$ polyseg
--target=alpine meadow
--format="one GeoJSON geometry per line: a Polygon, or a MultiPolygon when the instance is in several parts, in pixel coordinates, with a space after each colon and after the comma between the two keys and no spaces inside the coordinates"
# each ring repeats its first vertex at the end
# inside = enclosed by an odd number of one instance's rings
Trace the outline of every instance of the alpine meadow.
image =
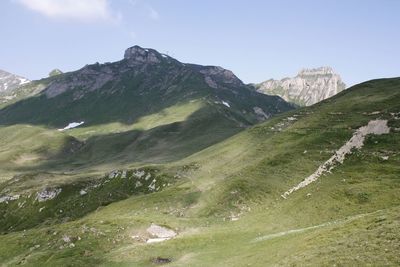
{"type": "Polygon", "coordinates": [[[0,102],[0,266],[356,266],[400,266],[400,80],[392,70],[400,70],[399,36],[388,35],[400,22],[394,14],[400,5],[392,1],[366,1],[358,5],[345,1],[315,3],[307,0],[301,5],[295,1],[255,1],[250,5],[230,1],[195,3],[150,1],[64,0],[6,0],[0,7],[7,15],[0,19],[5,27],[0,32],[4,38],[0,60],[0,102]],[[366,9],[375,9],[380,14],[370,22],[366,9]],[[352,19],[345,7],[359,10],[352,19]],[[160,49],[148,48],[131,43],[143,43],[160,49]],[[97,57],[103,63],[86,63],[97,57]],[[229,67],[214,66],[213,61],[229,67]],[[8,21],[13,15],[19,22],[8,21]],[[182,7],[186,14],[176,13],[182,7]],[[118,60],[107,61],[119,54],[118,60]],[[368,57],[369,65],[362,60],[368,57]]]}

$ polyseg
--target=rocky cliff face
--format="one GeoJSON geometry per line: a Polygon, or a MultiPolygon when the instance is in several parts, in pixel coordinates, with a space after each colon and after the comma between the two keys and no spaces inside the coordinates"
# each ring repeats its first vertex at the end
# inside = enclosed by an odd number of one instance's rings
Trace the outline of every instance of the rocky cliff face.
{"type": "Polygon", "coordinates": [[[23,84],[27,83],[30,81],[28,79],[18,76],[2,70],[0,70],[0,93],[2,92],[11,91],[23,84]]]}
{"type": "Polygon", "coordinates": [[[332,96],[344,90],[346,87],[340,76],[329,67],[319,67],[321,68],[309,69],[304,69],[299,72],[295,78],[285,78],[281,80],[275,80],[271,79],[256,85],[257,91],[267,94],[280,96],[289,102],[291,102],[301,106],[309,106],[332,96]]]}

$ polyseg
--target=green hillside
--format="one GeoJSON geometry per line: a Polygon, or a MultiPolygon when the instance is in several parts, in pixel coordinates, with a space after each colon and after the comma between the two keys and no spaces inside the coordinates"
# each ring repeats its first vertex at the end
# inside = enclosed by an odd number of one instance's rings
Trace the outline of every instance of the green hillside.
{"type": "MultiPolygon", "coordinates": [[[[35,161],[32,156],[21,157],[17,149],[12,156],[1,153],[3,158],[14,157],[17,163],[1,163],[13,178],[3,183],[0,189],[3,196],[21,196],[16,200],[0,202],[1,215],[0,260],[4,265],[51,266],[154,266],[165,261],[170,266],[348,266],[395,266],[400,264],[398,253],[400,246],[399,218],[400,196],[400,78],[369,81],[355,86],[331,98],[310,107],[289,111],[208,147],[189,148],[202,143],[201,136],[191,139],[198,124],[192,124],[185,110],[200,114],[210,105],[206,113],[221,114],[223,106],[197,101],[166,109],[163,113],[144,117],[128,127],[121,122],[102,123],[102,135],[94,137],[88,133],[95,124],[61,133],[35,126],[29,136],[35,136],[38,127],[52,139],[51,146],[40,145],[41,150],[29,145],[26,153],[48,158],[35,161]],[[331,171],[323,173],[316,181],[294,192],[284,199],[281,195],[313,173],[353,136],[362,127],[375,120],[387,121],[390,133],[367,135],[362,147],[347,154],[342,164],[337,163],[331,171]],[[178,236],[162,243],[146,244],[146,230],[153,223],[176,230],[178,236]],[[125,139],[135,139],[135,131],[144,131],[139,137],[154,145],[142,150],[141,157],[158,160],[146,162],[128,152],[142,149],[140,143],[125,147],[125,139]],[[171,141],[163,130],[178,122],[186,136],[184,149],[171,141]],[[62,190],[53,199],[41,202],[35,199],[44,187],[50,190],[62,190]],[[136,187],[137,181],[153,181],[140,178],[148,172],[158,186],[136,187]],[[161,139],[169,162],[156,159],[161,153],[153,148],[162,147],[161,139]],[[76,151],[73,158],[61,159],[62,153],[71,154],[71,149],[76,151]],[[119,124],[124,130],[120,133],[112,133],[119,124]],[[23,160],[29,164],[18,164],[23,160]]],[[[210,125],[209,135],[218,134],[212,127],[220,126],[221,119],[214,124],[206,116],[202,125],[210,125]]],[[[3,126],[2,130],[12,134],[12,126],[3,126]]]]}
{"type": "Polygon", "coordinates": [[[101,169],[102,164],[106,169],[133,163],[155,163],[170,162],[187,156],[225,139],[247,128],[276,114],[293,109],[293,107],[278,97],[264,95],[253,91],[244,84],[231,72],[220,67],[185,64],[151,49],[135,46],[127,49],[123,60],[111,63],[88,65],[77,71],[55,75],[38,81],[34,81],[13,91],[14,97],[0,106],[0,134],[7,136],[10,131],[21,132],[19,137],[7,139],[7,147],[20,147],[23,143],[26,150],[0,150],[0,161],[4,161],[2,179],[6,180],[23,171],[70,171],[75,168],[101,169]],[[37,138],[25,140],[24,136],[30,133],[22,129],[28,124],[40,132],[38,143],[37,138]],[[49,153],[45,147],[41,148],[38,144],[47,142],[58,148],[49,153]],[[55,132],[75,122],[83,122],[79,127],[59,132],[55,132]]]}

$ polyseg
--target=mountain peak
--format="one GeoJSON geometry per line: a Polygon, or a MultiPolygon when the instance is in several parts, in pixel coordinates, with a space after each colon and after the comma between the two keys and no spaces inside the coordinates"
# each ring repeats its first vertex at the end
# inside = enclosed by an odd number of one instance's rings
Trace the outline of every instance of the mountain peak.
{"type": "Polygon", "coordinates": [[[63,72],[60,70],[56,68],[57,69],[53,69],[53,70],[49,72],[49,77],[51,77],[62,74],[63,72]]]}
{"type": "Polygon", "coordinates": [[[3,70],[0,70],[0,92],[9,91],[11,91],[20,86],[31,81],[23,77],[7,72],[3,70]]]}
{"type": "Polygon", "coordinates": [[[280,96],[289,102],[291,102],[301,106],[309,106],[332,96],[340,92],[346,88],[344,83],[341,79],[340,75],[334,72],[334,70],[330,67],[321,67],[317,68],[307,68],[301,69],[295,77],[291,78],[287,78],[280,80],[275,80],[271,79],[257,85],[257,90],[263,93],[280,96]]]}
{"type": "Polygon", "coordinates": [[[160,53],[153,49],[143,48],[137,45],[131,47],[126,49],[124,55],[124,59],[132,62],[141,63],[160,63],[161,61],[161,57],[162,55],[160,53]]]}

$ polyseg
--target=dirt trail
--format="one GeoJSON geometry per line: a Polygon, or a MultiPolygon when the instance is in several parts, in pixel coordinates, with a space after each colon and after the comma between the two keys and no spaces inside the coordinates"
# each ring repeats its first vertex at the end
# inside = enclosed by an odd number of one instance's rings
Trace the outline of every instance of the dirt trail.
{"type": "Polygon", "coordinates": [[[306,232],[306,231],[321,228],[330,226],[335,225],[339,225],[351,222],[351,221],[362,218],[369,215],[372,215],[379,212],[384,211],[382,210],[377,210],[377,211],[350,216],[350,217],[327,222],[322,224],[306,227],[304,228],[292,229],[285,231],[280,232],[266,235],[258,237],[252,240],[251,243],[263,241],[275,238],[280,237],[291,234],[306,232]]]}
{"type": "Polygon", "coordinates": [[[306,186],[315,181],[323,174],[327,172],[330,173],[333,168],[338,164],[342,164],[347,154],[351,154],[351,149],[360,149],[364,145],[365,137],[369,134],[373,134],[378,135],[390,133],[390,129],[387,125],[387,120],[372,120],[367,125],[360,128],[354,133],[352,137],[347,143],[337,150],[335,154],[318,168],[315,172],[306,178],[296,186],[293,187],[281,195],[285,199],[292,193],[306,186]]]}

